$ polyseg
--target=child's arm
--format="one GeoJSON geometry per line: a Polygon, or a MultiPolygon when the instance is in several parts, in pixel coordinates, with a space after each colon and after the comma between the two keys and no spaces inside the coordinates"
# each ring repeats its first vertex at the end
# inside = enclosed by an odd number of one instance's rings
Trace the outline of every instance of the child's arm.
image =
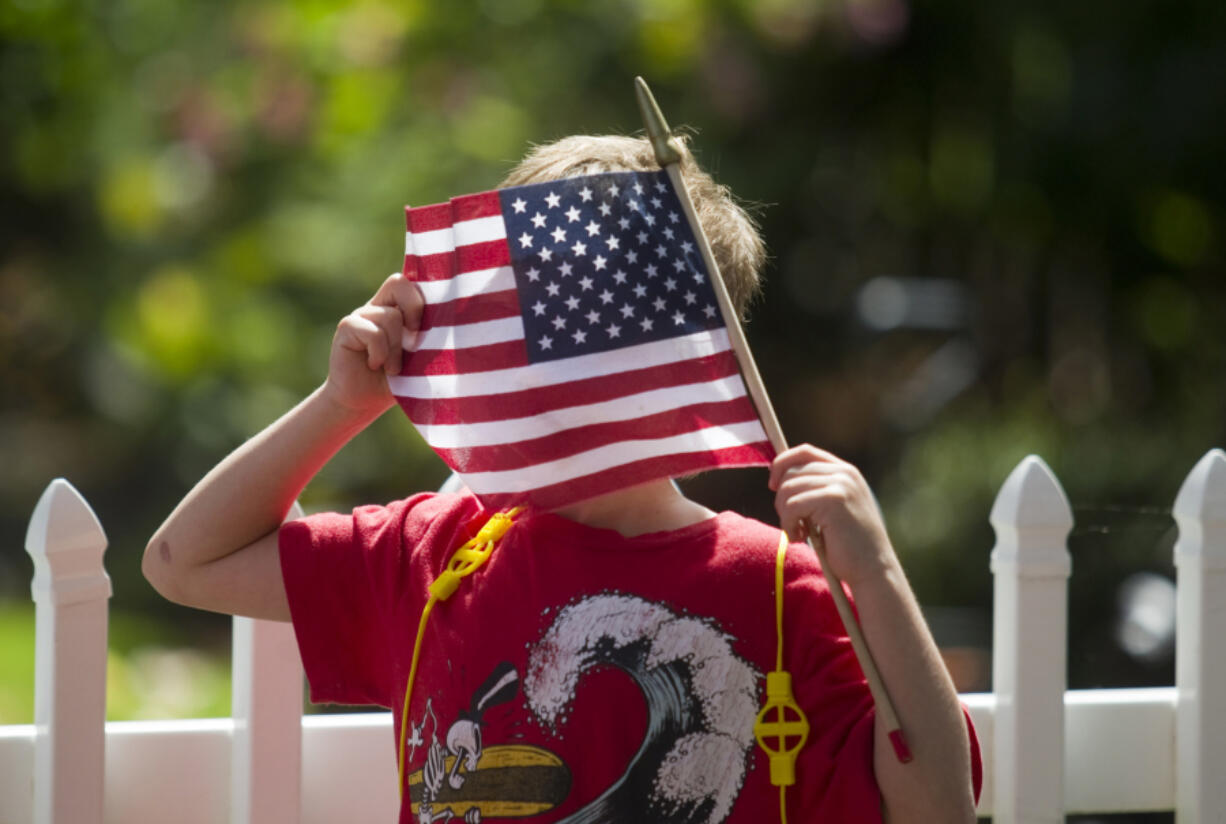
{"type": "Polygon", "coordinates": [[[164,597],[189,606],[231,614],[286,620],[290,617],[280,566],[277,535],[279,525],[304,486],[343,445],[366,427],[393,403],[385,375],[400,372],[403,345],[410,346],[420,324],[423,301],[419,288],[398,274],[389,277],[370,301],[341,320],[333,339],[327,380],[305,400],[225,458],[193,488],[152,537],[144,553],[142,568],[146,577],[164,597]]]}
{"type": "Polygon", "coordinates": [[[880,716],[876,723],[874,767],[887,822],[973,822],[975,818],[968,739],[963,714],[953,685],[888,538],[883,521],[869,487],[855,467],[818,448],[806,444],[779,454],[772,467],[769,486],[776,491],[776,507],[782,522],[796,540],[804,540],[804,532],[797,526],[802,519],[821,528],[831,570],[849,585],[855,597],[863,633],[906,734],[914,759],[905,765],[897,760],[880,716]]]}

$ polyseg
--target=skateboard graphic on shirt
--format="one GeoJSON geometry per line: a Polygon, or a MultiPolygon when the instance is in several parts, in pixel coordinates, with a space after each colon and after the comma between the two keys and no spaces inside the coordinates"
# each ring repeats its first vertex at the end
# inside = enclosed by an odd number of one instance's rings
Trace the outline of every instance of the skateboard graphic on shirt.
{"type": "Polygon", "coordinates": [[[420,746],[426,748],[425,763],[408,777],[411,806],[419,824],[439,824],[456,818],[474,824],[488,818],[517,818],[546,813],[565,801],[572,786],[572,767],[550,750],[526,744],[482,746],[481,717],[490,707],[516,699],[522,685],[524,702],[536,722],[554,735],[562,735],[578,681],[595,668],[615,667],[635,681],[648,708],[645,738],[621,775],[595,798],[563,820],[562,824],[615,824],[646,821],[667,824],[718,824],[726,819],[741,788],[754,740],[752,728],[757,713],[759,673],[731,650],[732,639],[710,619],[675,613],[669,606],[616,592],[583,597],[560,609],[530,651],[524,679],[509,661],[500,662],[471,697],[470,704],[438,739],[439,724],[429,698],[419,723],[410,723],[409,760],[420,746]]]}

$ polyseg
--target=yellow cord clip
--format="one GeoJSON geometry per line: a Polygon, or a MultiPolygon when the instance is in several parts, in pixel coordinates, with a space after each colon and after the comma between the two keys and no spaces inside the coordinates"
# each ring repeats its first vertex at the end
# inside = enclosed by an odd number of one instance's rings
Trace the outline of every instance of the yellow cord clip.
{"type": "Polygon", "coordinates": [[[776,666],[774,671],[767,674],[767,702],[758,714],[754,727],[754,734],[759,745],[769,756],[771,785],[780,786],[780,818],[786,823],[785,788],[796,783],[795,760],[807,740],[810,729],[806,716],[796,702],[793,694],[791,674],[783,669],[783,600],[784,566],[788,541],[785,532],[781,537],[777,553],[775,574],[777,649],[776,666]],[[776,739],[774,748],[767,741],[771,738],[776,739]],[[774,720],[767,720],[773,710],[775,714],[774,720]],[[792,745],[788,747],[788,739],[794,739],[792,745]]]}
{"type": "Polygon", "coordinates": [[[496,541],[502,537],[513,523],[513,518],[522,508],[517,507],[508,511],[494,514],[485,524],[475,536],[454,552],[445,568],[429,588],[430,596],[436,600],[447,600],[457,588],[461,579],[473,573],[488,560],[496,541]]]}
{"type": "Polygon", "coordinates": [[[777,786],[790,786],[796,783],[795,763],[799,752],[807,740],[809,728],[806,716],[796,703],[793,695],[791,674],[786,671],[775,671],[767,674],[767,702],[758,715],[753,730],[759,744],[769,755],[771,784],[777,786]],[[777,748],[773,748],[766,743],[768,738],[776,738],[777,748]],[[773,709],[776,713],[775,721],[768,720],[768,715],[773,709]],[[786,742],[790,737],[795,742],[789,747],[786,742]]]}
{"type": "Polygon", "coordinates": [[[508,511],[494,514],[475,536],[455,551],[442,572],[428,588],[430,595],[420,617],[405,692],[398,751],[399,788],[402,796],[405,788],[405,754],[412,693],[419,661],[424,632],[430,615],[435,604],[448,599],[456,590],[461,579],[473,573],[487,561],[496,543],[512,525],[514,516],[521,511],[523,507],[515,507],[508,511]]]}

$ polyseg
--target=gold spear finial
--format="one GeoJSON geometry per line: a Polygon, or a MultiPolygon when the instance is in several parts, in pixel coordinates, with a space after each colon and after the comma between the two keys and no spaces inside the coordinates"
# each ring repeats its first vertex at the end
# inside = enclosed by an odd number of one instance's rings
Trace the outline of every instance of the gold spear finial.
{"type": "Polygon", "coordinates": [[[635,78],[636,95],[644,125],[658,162],[662,168],[680,162],[683,152],[672,137],[671,132],[662,112],[645,81],[640,75],[635,78]]]}

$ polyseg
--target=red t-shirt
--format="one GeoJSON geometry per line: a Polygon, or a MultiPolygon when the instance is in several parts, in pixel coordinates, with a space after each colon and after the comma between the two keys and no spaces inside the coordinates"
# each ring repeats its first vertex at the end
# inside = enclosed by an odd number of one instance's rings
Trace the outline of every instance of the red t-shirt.
{"type": "MultiPolygon", "coordinates": [[[[775,662],[774,569],[780,531],[729,512],[676,531],[627,538],[546,513],[524,513],[498,543],[489,560],[432,610],[424,634],[409,719],[401,824],[450,814],[469,821],[528,816],[538,822],[768,822],[778,819],[779,790],[770,784],[767,757],[756,745],[751,731],[775,662]]],[[[425,494],[383,507],[361,507],[350,515],[322,514],[286,524],[281,531],[281,566],[313,701],[391,707],[399,743],[402,707],[418,625],[430,586],[451,556],[489,517],[471,496],[425,494]]],[[[798,546],[789,551],[785,570],[784,663],[812,729],[797,764],[798,783],[786,792],[793,820],[879,822],[879,796],[872,768],[874,706],[811,550],[798,546]]]]}

